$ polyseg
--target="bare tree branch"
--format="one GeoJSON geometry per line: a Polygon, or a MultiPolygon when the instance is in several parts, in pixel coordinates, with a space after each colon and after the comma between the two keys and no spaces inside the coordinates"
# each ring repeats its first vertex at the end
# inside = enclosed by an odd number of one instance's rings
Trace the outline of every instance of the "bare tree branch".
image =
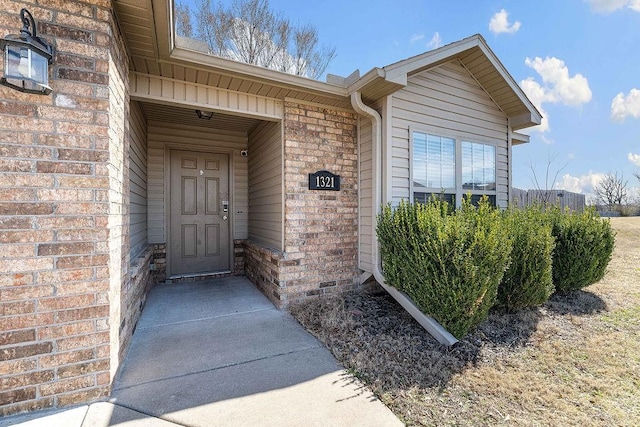
{"type": "Polygon", "coordinates": [[[193,37],[193,33],[194,33],[191,20],[191,12],[189,7],[190,6],[178,3],[176,6],[175,14],[176,28],[176,32],[180,35],[187,37],[193,37]]]}
{"type": "MultiPolygon", "coordinates": [[[[207,43],[211,52],[216,55],[221,56],[226,49],[225,44],[225,36],[228,32],[228,20],[226,15],[219,5],[215,5],[211,0],[199,0],[197,6],[198,11],[195,15],[197,24],[196,31],[194,35],[207,43]]],[[[193,14],[189,13],[190,18],[193,14]]],[[[180,29],[176,28],[177,32],[180,29]]],[[[186,8],[189,9],[187,4],[186,8]]]]}
{"type": "Polygon", "coordinates": [[[628,189],[627,191],[628,180],[624,180],[623,175],[618,176],[617,171],[615,174],[607,173],[600,183],[594,188],[597,203],[606,206],[611,210],[621,211],[622,205],[627,202],[628,196],[628,189]]]}
{"type": "Polygon", "coordinates": [[[553,179],[550,180],[550,176],[552,172],[552,167],[558,158],[559,154],[557,153],[552,154],[549,150],[547,157],[547,160],[544,175],[544,186],[542,186],[537,174],[536,168],[531,159],[530,158],[528,166],[532,174],[532,182],[534,185],[534,189],[538,190],[542,198],[542,203],[546,205],[551,202],[551,195],[550,190],[553,190],[557,182],[558,177],[563,170],[568,166],[569,162],[560,167],[555,169],[555,173],[553,175],[553,179]]]}
{"type": "Polygon", "coordinates": [[[271,10],[268,0],[235,0],[230,7],[225,8],[219,3],[215,3],[211,0],[199,0],[196,11],[192,14],[189,6],[179,3],[176,7],[176,30],[179,35],[192,36],[193,28],[191,21],[192,15],[197,21],[195,35],[208,44],[211,52],[216,55],[288,73],[318,79],[335,57],[335,48],[320,47],[317,29],[311,25],[295,26],[287,19],[271,10]]]}

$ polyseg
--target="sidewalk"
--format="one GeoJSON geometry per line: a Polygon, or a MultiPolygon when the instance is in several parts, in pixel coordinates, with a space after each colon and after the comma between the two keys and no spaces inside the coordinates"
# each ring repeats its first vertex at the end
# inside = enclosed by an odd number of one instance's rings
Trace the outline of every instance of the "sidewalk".
{"type": "Polygon", "coordinates": [[[44,413],[0,419],[0,427],[11,425],[32,426],[173,426],[399,426],[403,425],[386,407],[342,368],[326,348],[299,325],[288,313],[278,310],[245,278],[229,277],[212,281],[158,286],[152,290],[134,336],[132,344],[109,401],[71,409],[51,415],[44,413]]]}

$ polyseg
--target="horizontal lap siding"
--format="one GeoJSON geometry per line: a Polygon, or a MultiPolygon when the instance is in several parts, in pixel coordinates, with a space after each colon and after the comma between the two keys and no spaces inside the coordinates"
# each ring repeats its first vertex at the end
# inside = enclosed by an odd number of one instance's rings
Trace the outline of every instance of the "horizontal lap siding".
{"type": "Polygon", "coordinates": [[[454,62],[450,62],[434,69],[409,77],[407,87],[395,93],[392,98],[392,168],[393,202],[397,203],[402,199],[409,199],[410,169],[410,141],[409,128],[423,129],[444,136],[450,136],[475,142],[497,144],[497,201],[499,206],[507,207],[508,201],[509,176],[508,155],[508,125],[506,116],[472,77],[465,68],[454,62]]]}
{"type": "Polygon", "coordinates": [[[129,165],[130,169],[130,250],[131,258],[133,259],[140,255],[148,245],[147,240],[147,157],[146,142],[147,138],[146,123],[139,102],[132,102],[131,106],[130,123],[130,161],[129,165]]]}
{"type": "Polygon", "coordinates": [[[148,133],[148,185],[147,189],[148,197],[147,217],[148,233],[148,240],[150,244],[157,244],[166,243],[164,217],[165,196],[164,187],[164,178],[165,174],[164,165],[164,145],[151,140],[152,134],[148,133]]]}
{"type": "Polygon", "coordinates": [[[240,150],[247,150],[247,137],[245,133],[220,131],[189,126],[169,125],[157,122],[149,122],[148,129],[148,210],[147,215],[149,244],[159,244],[166,243],[165,226],[165,206],[168,201],[165,194],[165,180],[169,175],[169,171],[165,169],[165,155],[167,145],[184,150],[220,152],[230,154],[229,158],[232,163],[231,170],[233,174],[230,181],[230,188],[235,184],[233,188],[233,204],[231,208],[234,214],[233,233],[234,239],[246,239],[248,227],[248,198],[247,157],[240,156],[240,150]]]}
{"type": "Polygon", "coordinates": [[[282,169],[283,165],[282,152],[282,132],[280,123],[264,122],[249,135],[249,148],[250,158],[248,172],[250,191],[248,201],[251,214],[248,226],[248,235],[249,239],[275,249],[282,250],[283,228],[282,169]]]}
{"type": "Polygon", "coordinates": [[[373,208],[372,177],[372,127],[371,120],[361,117],[359,120],[359,177],[359,261],[359,267],[363,270],[373,272],[372,257],[372,248],[373,222],[372,217],[374,206],[373,208]]]}

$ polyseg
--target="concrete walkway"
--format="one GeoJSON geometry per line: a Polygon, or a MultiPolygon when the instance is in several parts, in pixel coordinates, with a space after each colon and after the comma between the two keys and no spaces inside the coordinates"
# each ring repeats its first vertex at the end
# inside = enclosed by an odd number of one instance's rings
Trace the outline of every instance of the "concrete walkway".
{"type": "Polygon", "coordinates": [[[51,414],[45,413],[33,414],[0,420],[0,425],[45,426],[277,426],[399,426],[403,425],[386,407],[342,368],[326,348],[299,325],[288,313],[278,310],[245,278],[229,277],[210,281],[157,286],[152,290],[135,332],[130,350],[115,384],[110,400],[51,414]]]}

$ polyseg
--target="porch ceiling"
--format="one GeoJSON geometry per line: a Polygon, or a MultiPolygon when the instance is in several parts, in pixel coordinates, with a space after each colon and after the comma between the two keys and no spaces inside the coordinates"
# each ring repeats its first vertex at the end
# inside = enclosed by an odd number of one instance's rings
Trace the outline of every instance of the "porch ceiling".
{"type": "Polygon", "coordinates": [[[157,121],[166,124],[175,124],[209,128],[220,130],[247,133],[254,129],[261,121],[256,119],[219,113],[214,113],[210,120],[202,119],[198,118],[194,109],[188,109],[165,105],[149,103],[141,103],[142,108],[147,121],[157,121]]]}

